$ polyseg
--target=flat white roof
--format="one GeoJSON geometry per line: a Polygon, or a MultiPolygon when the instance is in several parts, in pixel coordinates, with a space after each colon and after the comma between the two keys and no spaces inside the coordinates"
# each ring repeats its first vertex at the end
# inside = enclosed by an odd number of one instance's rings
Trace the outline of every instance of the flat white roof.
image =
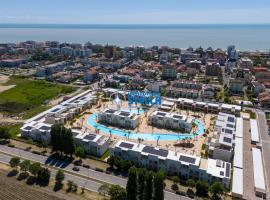
{"type": "Polygon", "coordinates": [[[255,186],[256,190],[263,191],[265,192],[266,190],[264,174],[263,170],[262,159],[262,155],[260,149],[256,148],[252,148],[253,164],[253,170],[255,186]]]}
{"type": "Polygon", "coordinates": [[[243,138],[243,118],[237,118],[236,121],[236,129],[235,133],[236,137],[243,138]]]}
{"type": "Polygon", "coordinates": [[[259,142],[259,138],[258,129],[257,120],[253,119],[250,119],[251,136],[251,141],[254,142],[258,143],[259,142]]]}
{"type": "Polygon", "coordinates": [[[234,167],[233,170],[233,179],[232,188],[232,192],[233,196],[235,194],[241,196],[243,196],[243,169],[240,169],[236,167],[234,167]]]}
{"type": "Polygon", "coordinates": [[[243,168],[243,139],[241,138],[236,137],[235,140],[234,156],[234,161],[233,163],[234,167],[241,168],[243,168]]]}

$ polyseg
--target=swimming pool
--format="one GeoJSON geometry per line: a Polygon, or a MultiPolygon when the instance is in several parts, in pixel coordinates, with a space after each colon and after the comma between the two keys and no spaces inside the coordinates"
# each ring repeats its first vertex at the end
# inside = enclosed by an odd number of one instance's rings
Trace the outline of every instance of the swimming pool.
{"type": "MultiPolygon", "coordinates": [[[[173,140],[181,140],[191,138],[195,137],[194,136],[193,134],[189,134],[177,133],[173,134],[169,133],[168,134],[164,133],[138,133],[130,131],[121,130],[116,128],[111,128],[96,122],[97,114],[93,114],[89,116],[87,120],[87,124],[98,129],[102,132],[106,134],[110,134],[125,137],[127,137],[131,139],[136,139],[140,138],[149,141],[156,141],[158,138],[160,141],[173,140]]],[[[197,128],[196,135],[200,135],[204,134],[205,130],[205,128],[203,124],[199,121],[195,119],[194,120],[195,125],[196,123],[197,128]]]]}

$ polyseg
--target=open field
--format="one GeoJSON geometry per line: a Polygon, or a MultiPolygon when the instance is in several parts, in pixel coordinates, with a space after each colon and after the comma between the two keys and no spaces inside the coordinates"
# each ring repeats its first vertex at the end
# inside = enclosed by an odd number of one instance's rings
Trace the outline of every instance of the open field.
{"type": "Polygon", "coordinates": [[[71,87],[60,85],[49,83],[43,81],[29,80],[25,78],[14,76],[12,76],[8,82],[4,85],[17,85],[11,89],[5,91],[0,94],[0,112],[3,112],[15,114],[19,114],[25,119],[33,116],[47,109],[46,103],[47,104],[49,100],[59,97],[59,95],[64,94],[71,93],[74,89],[71,87]]]}

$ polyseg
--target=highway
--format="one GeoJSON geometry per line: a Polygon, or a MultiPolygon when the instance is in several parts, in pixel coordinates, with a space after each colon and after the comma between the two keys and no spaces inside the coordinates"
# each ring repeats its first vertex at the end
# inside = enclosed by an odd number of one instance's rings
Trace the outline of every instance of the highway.
{"type": "MultiPolygon", "coordinates": [[[[9,161],[12,156],[17,156],[23,159],[27,159],[31,161],[38,162],[50,168],[52,172],[53,177],[56,171],[56,168],[60,168],[64,170],[66,175],[66,180],[72,180],[81,187],[84,187],[89,190],[97,192],[99,187],[102,183],[117,184],[125,188],[127,181],[127,179],[116,176],[107,174],[90,169],[85,168],[80,166],[80,171],[78,172],[73,171],[72,168],[75,166],[71,163],[50,158],[46,156],[39,155],[26,151],[1,145],[0,146],[0,152],[4,153],[0,155],[0,162],[8,164],[9,161]]],[[[165,200],[190,200],[190,198],[184,196],[180,196],[170,192],[164,191],[165,196],[165,200]]]]}

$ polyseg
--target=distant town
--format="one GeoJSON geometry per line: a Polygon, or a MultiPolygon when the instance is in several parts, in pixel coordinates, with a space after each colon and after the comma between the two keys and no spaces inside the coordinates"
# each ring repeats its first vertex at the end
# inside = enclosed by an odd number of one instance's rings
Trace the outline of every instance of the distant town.
{"type": "MultiPolygon", "coordinates": [[[[218,199],[226,196],[226,199],[266,199],[269,195],[270,176],[270,159],[267,153],[270,149],[270,51],[242,51],[232,44],[226,49],[218,49],[197,47],[184,49],[165,46],[155,46],[148,48],[141,46],[120,47],[113,45],[67,43],[61,43],[57,41],[28,41],[17,43],[4,43],[0,45],[0,162],[8,164],[16,171],[22,173],[31,169],[28,167],[36,163],[45,167],[49,174],[54,174],[56,169],[61,168],[57,173],[65,173],[70,191],[77,187],[90,191],[107,199],[135,199],[146,200],[199,198],[204,199],[218,199]],[[29,166],[25,168],[27,159],[29,166]]],[[[33,171],[29,171],[27,175],[35,175],[33,171]]],[[[46,181],[48,186],[51,180],[50,176],[46,181]]]]}

